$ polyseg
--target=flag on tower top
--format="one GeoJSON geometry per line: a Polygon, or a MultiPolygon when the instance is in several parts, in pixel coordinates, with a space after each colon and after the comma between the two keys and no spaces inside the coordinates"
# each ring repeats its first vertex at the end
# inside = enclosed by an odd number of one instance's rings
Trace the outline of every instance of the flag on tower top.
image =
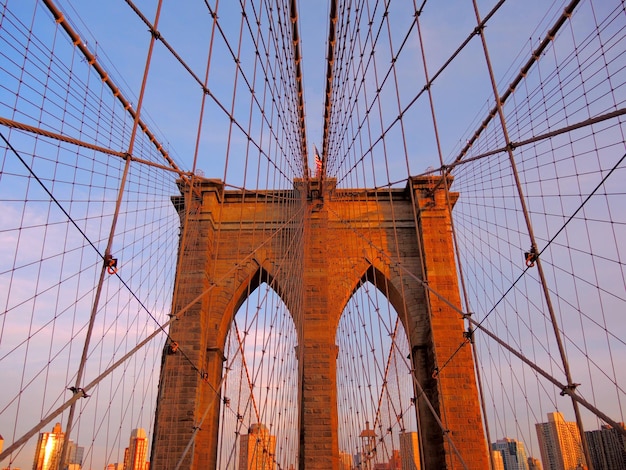
{"type": "Polygon", "coordinates": [[[322,167],[322,160],[319,154],[317,147],[314,144],[315,157],[316,177],[318,177],[321,175],[322,167]]]}

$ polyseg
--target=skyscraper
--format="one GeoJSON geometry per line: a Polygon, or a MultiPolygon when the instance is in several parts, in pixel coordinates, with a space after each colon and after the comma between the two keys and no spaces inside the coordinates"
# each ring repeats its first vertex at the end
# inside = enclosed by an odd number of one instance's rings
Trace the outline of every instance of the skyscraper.
{"type": "Polygon", "coordinates": [[[340,470],[351,470],[352,468],[352,455],[348,453],[344,452],[340,452],[339,458],[340,460],[340,470]]]}
{"type": "Polygon", "coordinates": [[[502,453],[498,451],[493,450],[491,451],[493,463],[493,469],[496,470],[505,470],[503,456],[502,458],[502,453]]]}
{"type": "Polygon", "coordinates": [[[543,466],[545,470],[575,470],[579,468],[586,468],[586,463],[584,457],[580,436],[576,423],[572,422],[566,422],[560,412],[548,413],[548,423],[537,423],[536,428],[543,466]]]}
{"type": "Polygon", "coordinates": [[[61,454],[65,435],[62,431],[61,425],[60,423],[56,423],[51,432],[40,433],[36,449],[33,466],[33,470],[57,470],[61,458],[61,454]]]}
{"type": "Polygon", "coordinates": [[[492,450],[499,452],[502,455],[504,470],[528,470],[527,456],[525,450],[524,444],[521,442],[514,439],[507,438],[503,438],[492,444],[492,450]]]}
{"type": "Polygon", "coordinates": [[[529,470],[542,470],[541,462],[536,458],[532,457],[528,457],[528,464],[529,470]]]}
{"type": "Polygon", "coordinates": [[[402,470],[420,470],[419,444],[417,432],[400,432],[400,452],[402,464],[402,470]]]}
{"type": "Polygon", "coordinates": [[[271,435],[267,427],[260,423],[256,423],[251,426],[247,434],[240,437],[239,470],[274,470],[275,466],[274,462],[276,441],[275,436],[271,435]]]}
{"type": "Polygon", "coordinates": [[[146,466],[148,446],[148,441],[145,430],[142,428],[137,428],[132,431],[129,443],[129,447],[125,449],[124,462],[123,470],[145,470],[146,466]]]}
{"type": "Polygon", "coordinates": [[[626,439],[618,430],[607,425],[603,425],[600,430],[588,431],[585,432],[585,437],[587,441],[594,470],[626,470],[626,439]]]}
{"type": "Polygon", "coordinates": [[[71,440],[69,440],[67,446],[67,455],[64,467],[64,469],[71,470],[79,470],[82,468],[82,464],[84,452],[84,447],[78,445],[71,440]]]}

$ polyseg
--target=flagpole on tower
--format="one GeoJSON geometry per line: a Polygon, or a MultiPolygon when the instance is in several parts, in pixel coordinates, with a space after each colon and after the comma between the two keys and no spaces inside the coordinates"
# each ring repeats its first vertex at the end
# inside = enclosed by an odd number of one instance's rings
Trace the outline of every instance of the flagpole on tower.
{"type": "Polygon", "coordinates": [[[322,173],[323,164],[322,159],[319,154],[318,150],[315,144],[314,145],[314,150],[315,166],[316,170],[315,177],[321,179],[322,173]]]}

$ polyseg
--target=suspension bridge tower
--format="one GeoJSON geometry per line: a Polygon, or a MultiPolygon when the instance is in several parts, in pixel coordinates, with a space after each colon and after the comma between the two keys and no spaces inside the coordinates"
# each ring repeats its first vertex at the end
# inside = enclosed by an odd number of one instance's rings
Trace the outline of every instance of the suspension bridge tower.
{"type": "Polygon", "coordinates": [[[360,191],[335,188],[334,179],[296,180],[292,190],[255,192],[254,197],[241,191],[224,190],[223,181],[203,179],[191,189],[181,184],[182,196],[173,198],[184,225],[179,264],[174,308],[175,318],[163,356],[151,465],[152,469],[216,469],[220,403],[231,398],[220,395],[226,336],[236,311],[261,281],[269,282],[290,310],[298,334],[299,388],[299,465],[300,469],[339,469],[336,363],[339,348],[335,343],[336,331],[344,306],[366,278],[376,280],[376,285],[397,311],[409,339],[423,465],[425,469],[461,468],[464,464],[477,469],[488,468],[487,445],[484,435],[471,350],[468,346],[454,353],[466,333],[461,312],[450,224],[450,210],[459,194],[447,191],[451,182],[435,175],[409,178],[406,188],[360,191]],[[251,227],[263,223],[270,234],[265,241],[255,239],[251,227]],[[287,210],[277,202],[287,198],[297,201],[287,210]],[[178,343],[184,346],[189,361],[176,351],[178,343]],[[436,359],[454,357],[442,368],[436,359]],[[289,241],[300,236],[304,242],[297,246],[289,241]],[[188,364],[204,364],[200,372],[188,364]]]}

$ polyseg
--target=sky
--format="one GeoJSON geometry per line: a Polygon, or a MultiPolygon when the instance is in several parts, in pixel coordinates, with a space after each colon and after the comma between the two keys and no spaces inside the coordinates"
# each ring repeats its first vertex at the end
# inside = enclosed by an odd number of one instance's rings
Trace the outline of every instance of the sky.
{"type": "MultiPolygon", "coordinates": [[[[617,351],[622,351],[623,335],[617,330],[617,341],[611,337],[612,325],[619,325],[619,312],[623,305],[623,262],[611,263],[605,260],[617,259],[624,253],[619,240],[625,218],[608,195],[605,201],[593,200],[594,214],[602,214],[602,230],[590,223],[588,213],[574,222],[566,242],[561,240],[554,253],[554,282],[566,326],[579,322],[581,327],[568,331],[572,336],[570,349],[585,342],[582,353],[572,352],[584,365],[584,357],[596,348],[601,351],[609,343],[617,342],[617,351]],[[591,314],[599,304],[607,305],[605,318],[599,320],[591,314]],[[609,287],[598,295],[597,284],[609,287]],[[579,335],[586,326],[590,329],[587,337],[579,335]],[[564,279],[558,277],[559,268],[568,274],[564,279]],[[584,315],[571,317],[580,309],[584,315]]],[[[487,184],[482,181],[507,172],[505,159],[460,170],[456,183],[463,196],[457,207],[462,242],[467,249],[462,260],[472,268],[472,263],[480,264],[472,274],[477,281],[472,285],[477,311],[488,311],[501,293],[520,272],[520,263],[511,262],[529,247],[518,212],[513,208],[510,181],[506,175],[487,184]],[[507,232],[498,232],[498,226],[507,225],[507,232]],[[495,259],[506,252],[504,262],[495,259]],[[510,263],[511,267],[497,265],[510,263]]],[[[565,216],[571,213],[598,180],[598,175],[606,173],[623,144],[622,129],[606,126],[568,142],[555,139],[521,151],[527,188],[534,197],[537,193],[564,195],[568,197],[530,198],[542,241],[546,241],[562,226],[565,216]],[[561,156],[569,152],[583,156],[573,165],[561,156]],[[545,163],[537,156],[556,155],[555,160],[545,163]],[[594,148],[603,148],[602,153],[594,154],[594,148]],[[561,179],[551,177],[552,173],[563,175],[561,179]]],[[[108,2],[59,0],[58,4],[66,13],[87,45],[95,54],[133,104],[137,103],[149,38],[146,27],[122,0],[108,2]]],[[[201,90],[163,48],[157,45],[148,83],[142,114],[183,169],[190,170],[193,163],[201,90]]],[[[471,136],[492,105],[492,95],[479,42],[475,39],[441,75],[433,87],[433,97],[437,113],[443,158],[449,162],[471,136]]],[[[555,17],[563,9],[563,2],[523,1],[508,0],[485,30],[496,77],[500,90],[514,77],[555,17]]],[[[373,162],[362,179],[357,179],[343,167],[337,169],[339,175],[346,176],[345,184],[373,185],[399,181],[402,187],[408,173],[415,174],[440,165],[427,101],[423,98],[407,112],[407,135],[402,138],[396,125],[390,133],[384,149],[377,144],[371,152],[373,162]],[[407,142],[408,151],[401,144],[407,142]]],[[[313,143],[321,149],[326,65],[325,60],[329,13],[326,1],[301,0],[299,4],[305,105],[309,160],[311,168],[313,143]]],[[[528,101],[534,108],[516,120],[515,138],[563,126],[561,106],[565,103],[582,113],[595,106],[602,113],[607,107],[593,87],[602,82],[593,75],[584,77],[589,87],[583,95],[573,84],[561,98],[549,87],[534,89],[541,75],[550,86],[551,61],[565,61],[571,48],[564,46],[552,55],[546,53],[537,72],[530,74],[525,84],[529,93],[541,93],[551,109],[541,109],[539,95],[528,101]],[[592,104],[581,104],[586,97],[591,97],[592,104]]],[[[247,141],[239,132],[232,140],[229,161],[225,161],[229,120],[214,104],[209,104],[200,143],[198,166],[208,177],[224,179],[234,187],[255,187],[254,165],[243,163],[247,141]]],[[[436,2],[430,1],[425,10],[422,34],[427,45],[427,61],[431,76],[470,33],[475,23],[470,1],[436,2]]],[[[163,35],[200,76],[203,72],[210,38],[209,17],[203,2],[187,2],[182,9],[179,2],[165,1],[159,27],[163,35]]],[[[526,308],[517,297],[508,297],[506,306],[491,317],[502,335],[512,335],[513,341],[524,342],[528,338],[514,335],[526,328],[539,332],[532,342],[537,358],[542,358],[540,335],[549,328],[530,322],[536,318],[529,312],[527,318],[517,315],[518,326],[512,326],[506,317],[526,308]],[[530,325],[518,325],[528,320],[530,325]]],[[[423,69],[419,57],[419,45],[413,36],[398,62],[399,96],[405,105],[423,84],[423,69]]],[[[16,238],[15,222],[24,212],[17,206],[8,206],[6,194],[19,188],[21,198],[44,199],[43,193],[9,180],[9,167],[4,167],[4,205],[0,222],[5,229],[3,246],[8,260],[16,238]]],[[[234,71],[232,61],[223,45],[215,47],[209,86],[219,101],[227,106],[231,106],[234,71]]],[[[28,240],[24,229],[21,244],[30,248],[23,256],[38,258],[39,253],[58,253],[58,239],[64,238],[69,246],[81,246],[80,237],[61,234],[68,228],[55,224],[43,239],[34,227],[28,240]]],[[[411,3],[392,2],[391,18],[395,26],[389,33],[390,40],[382,35],[377,51],[383,58],[377,62],[381,76],[390,60],[385,61],[389,40],[398,48],[404,29],[412,20],[411,3]]],[[[81,187],[79,200],[96,200],[115,193],[117,180],[123,168],[120,162],[97,167],[98,181],[92,188],[81,187]]],[[[99,208],[92,201],[72,204],[72,214],[84,221],[87,232],[101,243],[106,237],[110,217],[89,218],[91,211],[111,212],[111,206],[103,203],[99,208]]],[[[584,12],[573,17],[575,28],[566,28],[564,34],[574,37],[578,30],[586,31],[593,18],[601,18],[613,5],[608,2],[596,2],[595,11],[590,8],[590,2],[583,2],[584,12]]],[[[168,201],[176,189],[171,181],[162,181],[141,193],[142,174],[133,174],[131,199],[140,199],[146,195],[168,201]]],[[[236,37],[239,29],[238,3],[221,0],[220,22],[228,38],[236,37]]],[[[385,88],[381,95],[381,122],[373,122],[373,135],[397,116],[396,96],[385,88]]],[[[177,228],[167,208],[159,208],[154,211],[166,239],[175,243],[177,228]]],[[[0,3],[23,17],[26,25],[30,20],[34,3],[20,0],[8,0],[0,3]]],[[[475,154],[501,143],[493,125],[487,130],[492,133],[479,142],[474,150],[475,154]]],[[[624,96],[621,61],[614,59],[612,68],[618,101],[624,96]]],[[[43,6],[40,2],[36,25],[42,37],[53,33],[43,6]]],[[[149,20],[153,22],[156,1],[147,0],[135,2],[149,20]]],[[[617,41],[602,54],[609,61],[625,49],[616,32],[617,41]]],[[[10,94],[3,87],[0,113],[3,117],[11,115],[10,94]]],[[[232,104],[236,114],[244,123],[249,103],[243,99],[232,104]]],[[[506,355],[493,354],[498,357],[490,360],[514,371],[512,377],[519,376],[517,366],[508,364],[506,355]]],[[[55,182],[55,191],[69,201],[74,187],[55,182]]],[[[138,144],[137,153],[146,158],[155,158],[155,153],[145,141],[138,144]]],[[[536,276],[532,272],[522,283],[528,283],[527,291],[539,296],[535,287],[536,276]]],[[[76,70],[89,67],[81,59],[68,53],[64,60],[72,60],[76,70]]],[[[49,174],[55,166],[38,160],[36,170],[41,174],[49,174]]],[[[42,222],[64,218],[49,209],[47,214],[37,214],[42,222]]],[[[261,128],[261,120],[257,115],[250,125],[258,135],[265,136],[261,128]]],[[[373,94],[375,90],[373,71],[369,68],[366,89],[373,94]]],[[[99,261],[81,259],[80,271],[87,271],[99,261]]],[[[491,9],[495,1],[478,2],[481,12],[485,13],[491,9]]],[[[142,221],[144,241],[153,229],[149,222],[142,221]]],[[[494,384],[501,380],[490,366],[486,368],[494,384]]],[[[39,303],[46,307],[55,302],[54,298],[40,297],[39,303]]],[[[527,310],[535,313],[544,310],[539,300],[527,310]]],[[[609,182],[613,196],[620,191],[613,177],[609,182]]],[[[127,137],[122,135],[108,145],[122,145],[127,137]]],[[[89,298],[74,307],[78,310],[88,309],[89,298]]],[[[533,419],[545,418],[544,403],[533,419]]],[[[19,280],[25,284],[18,291],[28,292],[27,278],[19,280]]],[[[579,58],[585,65],[593,59],[583,54],[579,58]]],[[[624,416],[623,405],[617,405],[616,414],[624,416]]],[[[603,389],[594,390],[601,404],[603,389]]],[[[130,303],[126,296],[120,296],[120,304],[130,303]]],[[[171,273],[163,273],[159,279],[171,279],[171,273]]],[[[620,29],[620,21],[616,20],[610,28],[620,29]]],[[[6,339],[3,347],[15,344],[12,339],[6,339]]],[[[111,327],[116,323],[110,319],[102,327],[111,327]]],[[[589,367],[589,383],[596,373],[589,367]]],[[[129,213],[126,228],[134,224],[129,213]]],[[[155,309],[167,309],[155,300],[155,309]]],[[[353,126],[363,115],[356,112],[353,126]]],[[[564,70],[563,80],[569,83],[570,77],[564,70]]],[[[111,297],[115,296],[118,288],[111,286],[111,297]]],[[[596,70],[591,66],[579,65],[584,70],[596,70]]],[[[508,423],[499,427],[503,431],[510,429],[508,423]]],[[[104,136],[94,134],[94,138],[106,141],[104,136]]],[[[129,229],[128,240],[137,235],[129,229]]],[[[25,149],[29,145],[14,137],[25,149]]],[[[108,110],[95,110],[104,117],[108,110]]],[[[284,143],[294,136],[283,135],[284,143]]],[[[65,266],[66,273],[72,272],[72,266],[65,266]]],[[[153,246],[152,253],[159,252],[159,247],[153,246]]],[[[283,188],[290,181],[279,181],[283,188]]],[[[6,55],[11,53],[5,41],[6,55]]],[[[557,374],[559,366],[551,363],[557,374]]],[[[135,286],[143,285],[138,277],[135,286]]],[[[143,262],[151,257],[145,253],[143,262]]],[[[55,119],[52,111],[48,119],[55,119]]],[[[567,39],[558,43],[567,45],[567,39]]]]}

